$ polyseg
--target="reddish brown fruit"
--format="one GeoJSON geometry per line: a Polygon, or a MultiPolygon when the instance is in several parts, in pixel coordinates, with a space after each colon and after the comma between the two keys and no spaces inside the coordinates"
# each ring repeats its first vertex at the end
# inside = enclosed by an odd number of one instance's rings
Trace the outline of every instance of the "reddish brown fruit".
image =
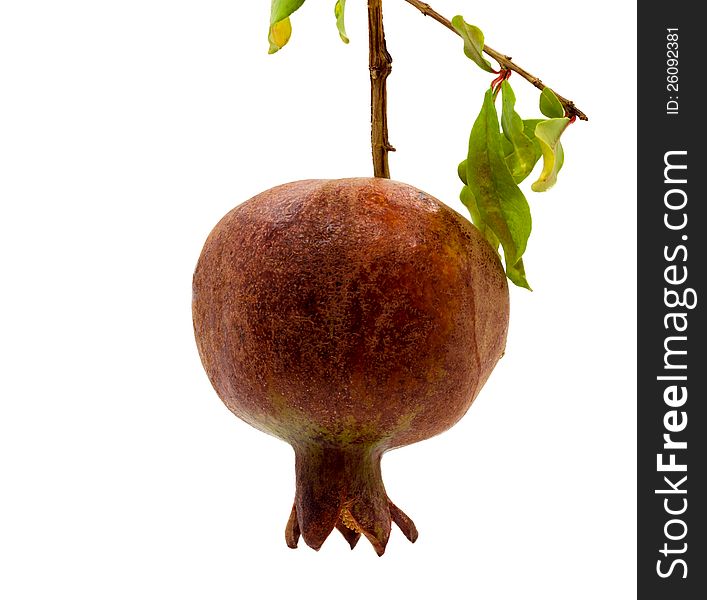
{"type": "Polygon", "coordinates": [[[464,415],[504,351],[508,322],[509,301],[505,274],[496,253],[468,221],[434,198],[410,186],[384,179],[358,179],[297,181],[263,192],[229,212],[209,235],[196,268],[193,284],[193,314],[196,339],[202,362],[217,393],[232,412],[251,425],[291,443],[296,455],[296,498],[286,530],[287,545],[295,548],[301,534],[307,544],[317,550],[336,526],[353,548],[362,533],[382,555],[394,521],[412,542],[418,535],[413,522],[386,497],[379,462],[384,451],[435,436],[449,428],[464,415]]]}

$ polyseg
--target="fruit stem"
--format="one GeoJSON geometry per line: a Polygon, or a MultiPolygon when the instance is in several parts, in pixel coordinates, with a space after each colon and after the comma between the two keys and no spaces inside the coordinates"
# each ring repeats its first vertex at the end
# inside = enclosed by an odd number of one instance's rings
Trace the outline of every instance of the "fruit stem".
{"type": "MultiPolygon", "coordinates": [[[[517,73],[541,91],[547,86],[537,77],[531,74],[521,67],[511,61],[511,57],[501,53],[484,44],[484,52],[498,62],[502,69],[506,69],[517,73]]],[[[456,34],[460,35],[453,26],[451,21],[430,7],[430,5],[419,0],[404,0],[416,8],[426,16],[429,16],[439,23],[443,25],[456,34]]],[[[584,121],[588,121],[588,116],[575,106],[574,102],[561,96],[555,92],[555,94],[563,106],[568,117],[576,117],[584,121]]]]}
{"type": "Polygon", "coordinates": [[[388,152],[396,149],[389,144],[387,121],[387,97],[386,80],[392,69],[392,58],[387,50],[383,25],[382,0],[368,0],[369,50],[369,66],[371,86],[371,142],[374,173],[374,177],[390,178],[388,159],[388,152]]]}

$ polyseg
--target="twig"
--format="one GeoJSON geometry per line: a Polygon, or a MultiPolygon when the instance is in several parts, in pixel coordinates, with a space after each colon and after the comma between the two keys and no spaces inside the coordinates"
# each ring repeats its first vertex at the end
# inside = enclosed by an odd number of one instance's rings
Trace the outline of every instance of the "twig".
{"type": "Polygon", "coordinates": [[[387,51],[383,26],[382,0],[368,0],[369,50],[369,64],[371,87],[371,142],[374,172],[374,177],[390,178],[388,159],[388,152],[396,150],[389,144],[387,122],[387,100],[386,79],[392,70],[392,58],[387,51]]]}
{"type": "MultiPolygon", "coordinates": [[[[507,56],[485,45],[484,52],[498,62],[502,68],[513,71],[528,81],[538,89],[542,90],[546,87],[541,80],[513,62],[510,56],[507,56]]],[[[458,33],[449,20],[431,8],[429,4],[416,0],[405,0],[425,15],[429,16],[458,35],[458,33]]],[[[555,94],[563,106],[568,117],[576,117],[584,121],[588,121],[588,117],[579,109],[575,106],[574,102],[561,96],[555,92],[555,94]]]]}

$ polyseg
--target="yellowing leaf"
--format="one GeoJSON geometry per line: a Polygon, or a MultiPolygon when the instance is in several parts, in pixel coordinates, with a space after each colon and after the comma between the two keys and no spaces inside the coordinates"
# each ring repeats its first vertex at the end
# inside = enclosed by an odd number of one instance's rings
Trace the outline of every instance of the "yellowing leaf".
{"type": "Polygon", "coordinates": [[[336,19],[337,29],[338,27],[339,34],[343,42],[347,44],[349,43],[349,39],[346,34],[345,27],[344,17],[346,0],[337,0],[334,11],[336,19]]]}
{"type": "Polygon", "coordinates": [[[268,53],[273,54],[286,45],[291,36],[292,29],[289,17],[288,17],[270,26],[269,38],[270,45],[268,53]]]}
{"type": "Polygon", "coordinates": [[[276,52],[286,45],[290,38],[292,29],[289,16],[304,4],[304,0],[272,0],[271,5],[271,10],[270,25],[268,39],[270,43],[269,51],[270,55],[276,52]]]}
{"type": "Polygon", "coordinates": [[[539,122],[536,126],[535,131],[535,135],[540,145],[543,158],[543,169],[537,181],[532,184],[531,189],[536,192],[546,191],[554,185],[557,179],[557,175],[562,167],[564,160],[564,152],[560,140],[562,134],[568,126],[570,119],[565,117],[561,118],[554,118],[539,122]]]}
{"type": "Polygon", "coordinates": [[[542,122],[545,119],[528,119],[523,121],[524,132],[527,137],[533,142],[535,150],[536,158],[536,163],[538,159],[539,160],[542,155],[541,147],[535,135],[535,129],[538,123],[542,122]]]}
{"type": "Polygon", "coordinates": [[[505,136],[502,140],[502,146],[508,167],[516,183],[520,183],[530,174],[539,158],[533,140],[525,133],[523,121],[515,110],[516,97],[508,81],[503,81],[501,86],[502,96],[502,111],[501,124],[505,136]],[[505,143],[506,141],[510,143],[510,153],[505,143]]]}

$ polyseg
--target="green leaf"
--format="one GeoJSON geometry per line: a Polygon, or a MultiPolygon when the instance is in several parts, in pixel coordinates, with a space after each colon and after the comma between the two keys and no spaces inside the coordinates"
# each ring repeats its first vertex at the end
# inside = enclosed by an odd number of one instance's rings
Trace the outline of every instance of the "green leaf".
{"type": "Polygon", "coordinates": [[[531,189],[536,192],[546,191],[554,185],[558,174],[564,162],[564,152],[560,140],[562,134],[568,126],[570,119],[564,117],[562,118],[554,118],[539,122],[535,129],[535,135],[541,147],[543,159],[543,169],[537,181],[532,184],[531,189]]]}
{"type": "Polygon", "coordinates": [[[475,199],[470,189],[467,185],[464,185],[460,194],[460,201],[466,206],[469,211],[472,221],[492,247],[498,252],[499,240],[483,220],[481,216],[475,199]]]}
{"type": "Polygon", "coordinates": [[[480,230],[485,226],[477,207],[476,201],[468,185],[464,185],[460,193],[460,200],[469,211],[471,218],[473,224],[480,230]]]}
{"type": "Polygon", "coordinates": [[[346,0],[337,0],[335,6],[334,12],[336,19],[336,24],[342,41],[347,44],[349,43],[349,39],[346,34],[344,18],[346,0]]]}
{"type": "Polygon", "coordinates": [[[270,25],[268,39],[270,43],[269,54],[273,54],[286,45],[290,38],[292,30],[289,16],[304,4],[304,0],[271,0],[271,10],[270,25]]]}
{"type": "Polygon", "coordinates": [[[459,163],[457,170],[457,173],[459,177],[465,186],[467,185],[467,179],[466,175],[467,165],[467,159],[464,159],[463,161],[459,163]]]}
{"type": "Polygon", "coordinates": [[[491,73],[495,72],[491,66],[490,62],[483,57],[484,39],[483,33],[479,28],[465,22],[462,16],[456,15],[451,22],[453,27],[460,35],[464,42],[464,54],[484,70],[491,73]]]}
{"type": "Polygon", "coordinates": [[[536,136],[535,131],[537,124],[544,121],[544,119],[528,119],[523,121],[524,132],[527,137],[532,141],[534,146],[536,157],[536,163],[542,155],[542,152],[540,144],[536,136]]]}
{"type": "Polygon", "coordinates": [[[541,113],[549,118],[560,118],[565,116],[564,108],[553,91],[546,86],[542,91],[539,104],[541,113]]]}
{"type": "MultiPolygon", "coordinates": [[[[514,151],[515,149],[512,143],[507,139],[505,135],[501,137],[502,152],[504,156],[507,160],[514,151]]],[[[510,165],[509,168],[510,170],[510,165]]]]}
{"type": "Polygon", "coordinates": [[[522,258],[514,265],[506,268],[507,277],[517,286],[525,288],[531,291],[533,291],[529,284],[526,278],[525,271],[522,258]]]}
{"type": "Polygon", "coordinates": [[[533,141],[526,135],[522,119],[515,111],[515,95],[508,81],[503,81],[501,86],[502,100],[502,112],[501,123],[505,137],[510,143],[512,147],[511,152],[507,153],[507,145],[504,151],[508,167],[516,183],[520,183],[530,174],[539,158],[533,141]]]}
{"type": "Polygon", "coordinates": [[[498,117],[494,103],[493,92],[490,88],[486,92],[482,109],[473,126],[470,137],[467,161],[467,180],[469,190],[475,201],[479,221],[493,232],[503,248],[507,274],[516,265],[524,253],[531,230],[531,217],[527,201],[514,179],[507,165],[503,152],[498,117]]]}

